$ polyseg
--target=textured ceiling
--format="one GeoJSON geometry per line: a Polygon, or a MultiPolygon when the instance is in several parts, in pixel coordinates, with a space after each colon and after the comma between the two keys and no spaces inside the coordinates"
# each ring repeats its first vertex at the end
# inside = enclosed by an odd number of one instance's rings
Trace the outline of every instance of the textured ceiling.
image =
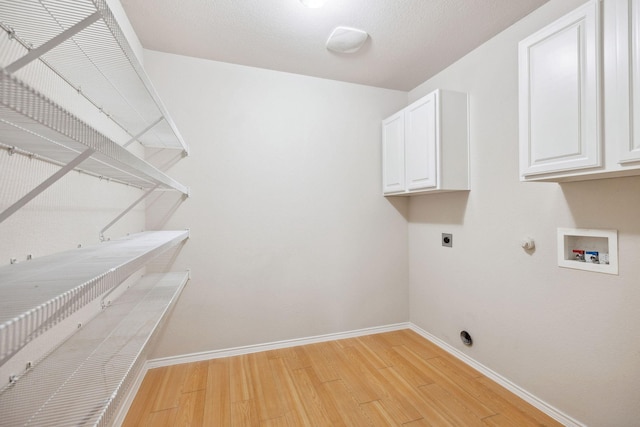
{"type": "Polygon", "coordinates": [[[183,55],[393,89],[410,90],[549,0],[328,0],[324,7],[317,9],[306,8],[297,0],[121,0],[131,22],[145,48],[183,55]],[[336,26],[348,26],[366,30],[371,36],[359,52],[349,55],[330,52],[325,47],[326,40],[336,26]]]}

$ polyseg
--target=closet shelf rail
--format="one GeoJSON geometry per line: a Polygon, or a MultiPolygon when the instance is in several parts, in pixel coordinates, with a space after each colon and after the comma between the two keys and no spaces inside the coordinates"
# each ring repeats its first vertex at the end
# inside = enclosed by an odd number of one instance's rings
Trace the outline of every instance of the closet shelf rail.
{"type": "Polygon", "coordinates": [[[6,387],[0,393],[0,426],[31,425],[81,425],[106,426],[113,422],[119,406],[141,370],[157,331],[188,280],[188,273],[169,273],[147,275],[34,367],[26,372],[17,382],[6,387]]]}
{"type": "MultiPolygon", "coordinates": [[[[49,93],[53,80],[80,94],[91,104],[124,130],[131,138],[148,147],[179,149],[187,156],[189,149],[150,81],[106,0],[33,0],[0,2],[0,26],[6,34],[0,40],[0,67],[54,99],[64,98],[49,93]],[[48,78],[42,79],[43,69],[47,69],[48,78]]],[[[62,103],[63,107],[73,112],[72,106],[62,103]]]]}
{"type": "Polygon", "coordinates": [[[155,257],[185,241],[189,236],[189,230],[182,231],[151,231],[138,233],[124,238],[108,241],[94,246],[76,249],[55,254],[17,264],[0,267],[0,366],[33,339],[95,299],[117,286],[155,257]]]}
{"type": "Polygon", "coordinates": [[[141,188],[151,188],[158,185],[165,189],[177,190],[185,195],[189,195],[189,189],[97,131],[58,105],[18,79],[0,71],[0,135],[3,141],[10,141],[11,145],[44,158],[67,165],[81,153],[89,149],[96,151],[90,157],[82,162],[80,167],[90,173],[128,183],[141,188]]]}

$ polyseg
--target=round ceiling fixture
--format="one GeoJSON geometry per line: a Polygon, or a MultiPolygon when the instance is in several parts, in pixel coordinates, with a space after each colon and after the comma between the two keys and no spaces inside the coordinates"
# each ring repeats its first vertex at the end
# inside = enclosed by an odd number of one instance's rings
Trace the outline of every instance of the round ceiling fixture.
{"type": "Polygon", "coordinates": [[[327,41],[326,46],[331,51],[339,53],[353,53],[359,50],[365,43],[368,37],[368,33],[363,30],[341,26],[334,29],[327,41]]]}
{"type": "Polygon", "coordinates": [[[309,8],[319,8],[323,6],[326,1],[327,0],[300,0],[300,2],[304,5],[309,8]]]}

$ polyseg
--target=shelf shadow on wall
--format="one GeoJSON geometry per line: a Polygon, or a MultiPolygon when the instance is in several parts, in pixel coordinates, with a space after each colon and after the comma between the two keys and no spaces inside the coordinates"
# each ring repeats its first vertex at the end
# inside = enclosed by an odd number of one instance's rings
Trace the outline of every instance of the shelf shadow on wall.
{"type": "Polygon", "coordinates": [[[182,151],[163,149],[147,148],[146,153],[145,160],[147,161],[160,170],[166,173],[170,169],[184,158],[182,151]]]}
{"type": "Polygon", "coordinates": [[[417,196],[411,196],[408,221],[412,223],[453,224],[463,224],[470,192],[468,191],[458,191],[454,192],[429,194],[417,196]]]}
{"type": "Polygon", "coordinates": [[[612,229],[616,229],[627,234],[640,234],[640,223],[637,218],[640,211],[640,177],[625,177],[563,183],[560,186],[577,228],[612,229]]]}
{"type": "Polygon", "coordinates": [[[162,191],[150,196],[147,202],[147,212],[152,212],[153,212],[153,216],[147,213],[147,229],[152,230],[162,230],[180,206],[186,199],[183,194],[176,192],[172,192],[162,191]]]}
{"type": "Polygon", "coordinates": [[[146,274],[155,273],[167,273],[175,271],[174,265],[176,260],[180,254],[185,245],[188,243],[188,238],[175,247],[163,253],[147,263],[146,268],[146,274]]]}

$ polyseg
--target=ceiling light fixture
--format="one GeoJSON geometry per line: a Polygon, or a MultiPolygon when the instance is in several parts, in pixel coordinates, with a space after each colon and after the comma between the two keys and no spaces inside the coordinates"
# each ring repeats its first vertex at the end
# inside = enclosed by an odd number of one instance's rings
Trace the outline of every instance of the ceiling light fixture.
{"type": "Polygon", "coordinates": [[[328,50],[339,53],[353,53],[359,50],[364,44],[369,36],[368,33],[363,30],[341,26],[334,29],[327,41],[326,46],[328,50]]]}
{"type": "Polygon", "coordinates": [[[300,2],[304,5],[309,8],[319,8],[323,6],[326,0],[300,0],[300,2]]]}

